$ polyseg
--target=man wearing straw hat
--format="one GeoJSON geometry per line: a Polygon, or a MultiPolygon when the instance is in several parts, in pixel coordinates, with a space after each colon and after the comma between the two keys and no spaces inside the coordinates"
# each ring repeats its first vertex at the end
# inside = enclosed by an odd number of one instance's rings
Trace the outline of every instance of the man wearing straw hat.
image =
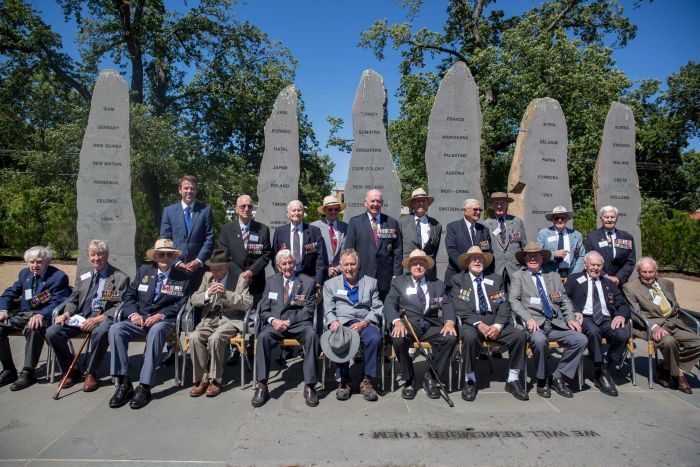
{"type": "MultiPolygon", "coordinates": [[[[441,238],[442,227],[437,220],[427,215],[428,207],[433,203],[434,198],[428,195],[423,188],[417,188],[412,193],[411,198],[406,202],[412,214],[402,216],[399,221],[403,243],[403,259],[409,256],[410,252],[416,249],[420,249],[435,260],[437,255],[441,238]]],[[[426,273],[428,279],[433,280],[437,278],[436,272],[436,268],[433,268],[426,273]]]]}
{"type": "Polygon", "coordinates": [[[317,208],[318,213],[325,216],[325,219],[316,220],[309,225],[320,228],[325,245],[328,262],[327,277],[329,278],[337,276],[342,271],[339,265],[341,252],[343,251],[347,232],[348,224],[337,219],[340,212],[345,209],[346,204],[340,202],[336,196],[330,195],[324,198],[322,206],[317,208]]]}
{"type": "Polygon", "coordinates": [[[586,253],[583,243],[583,238],[581,233],[566,226],[567,222],[573,218],[573,213],[563,206],[555,206],[551,213],[545,214],[545,218],[554,224],[539,231],[537,237],[537,243],[551,253],[551,259],[543,265],[543,271],[548,272],[557,272],[564,281],[569,275],[582,272],[584,268],[584,257],[586,253]]]}
{"type": "Polygon", "coordinates": [[[491,243],[495,264],[495,273],[501,275],[504,280],[504,286],[507,287],[510,277],[521,268],[514,255],[527,243],[524,225],[521,218],[508,214],[508,205],[514,200],[503,192],[493,192],[489,199],[494,212],[493,217],[484,220],[484,224],[489,230],[491,237],[491,243]]]}

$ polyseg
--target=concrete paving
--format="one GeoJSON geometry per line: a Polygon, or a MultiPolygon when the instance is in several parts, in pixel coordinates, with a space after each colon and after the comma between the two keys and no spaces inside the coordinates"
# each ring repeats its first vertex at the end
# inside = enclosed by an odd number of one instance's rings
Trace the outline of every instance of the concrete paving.
{"type": "MultiPolygon", "coordinates": [[[[306,407],[302,396],[301,359],[290,360],[288,368],[270,375],[271,401],[256,410],[249,404],[253,393],[249,382],[241,391],[238,365],[227,367],[225,392],[215,398],[189,398],[191,371],[187,371],[185,388],[174,387],[172,366],[159,369],[160,384],[154,388],[154,400],[142,410],[110,409],[107,403],[113,392],[103,364],[101,388],[93,393],[82,393],[79,384],[63,392],[59,402],[52,399],[56,385],[43,382],[20,392],[11,392],[8,387],[0,388],[0,466],[13,465],[75,466],[80,465],[130,466],[135,465],[467,465],[700,465],[700,370],[690,380],[695,394],[688,395],[656,386],[648,390],[645,370],[647,359],[637,356],[638,386],[634,386],[622,376],[618,378],[620,396],[614,399],[599,392],[589,379],[573,399],[565,399],[555,393],[546,401],[530,391],[531,401],[520,402],[504,391],[506,360],[493,360],[493,376],[486,361],[479,362],[479,392],[475,402],[463,402],[458,391],[450,393],[456,407],[450,408],[441,400],[429,400],[421,389],[413,401],[403,401],[399,391],[383,393],[378,402],[368,403],[356,391],[349,401],[339,402],[334,398],[334,384],[330,377],[317,408],[306,407]]],[[[132,375],[136,380],[140,363],[139,344],[132,344],[132,375]]],[[[21,362],[24,339],[12,336],[11,341],[16,361],[21,362]]],[[[425,362],[416,361],[418,375],[425,371],[425,362]]],[[[586,362],[586,378],[593,376],[590,362],[586,362]]]]}

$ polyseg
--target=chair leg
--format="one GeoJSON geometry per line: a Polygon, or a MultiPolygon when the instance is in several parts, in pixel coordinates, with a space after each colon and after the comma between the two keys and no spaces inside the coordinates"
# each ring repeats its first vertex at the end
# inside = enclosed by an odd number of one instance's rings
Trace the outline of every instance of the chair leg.
{"type": "Polygon", "coordinates": [[[47,352],[47,365],[46,363],[47,371],[47,375],[51,384],[55,383],[54,382],[55,372],[54,373],[55,363],[55,359],[53,355],[52,348],[48,345],[47,352]]]}
{"type": "Polygon", "coordinates": [[[654,347],[652,342],[647,341],[648,363],[648,383],[649,389],[653,389],[654,370],[653,366],[653,360],[655,360],[658,366],[658,358],[654,347]]]}
{"type": "Polygon", "coordinates": [[[392,350],[391,359],[390,357],[391,373],[391,392],[395,392],[395,357],[393,352],[392,350]]]}
{"type": "Polygon", "coordinates": [[[326,385],[325,383],[326,377],[326,365],[327,363],[325,353],[322,357],[322,383],[322,390],[325,389],[326,385]]]}
{"type": "Polygon", "coordinates": [[[584,360],[585,359],[581,358],[578,368],[578,387],[579,391],[582,391],[583,384],[584,378],[584,360]]]}
{"type": "Polygon", "coordinates": [[[245,384],[245,355],[246,351],[245,338],[242,346],[242,350],[238,353],[241,355],[239,356],[240,362],[239,360],[240,366],[240,389],[244,389],[243,388],[245,384]]]}

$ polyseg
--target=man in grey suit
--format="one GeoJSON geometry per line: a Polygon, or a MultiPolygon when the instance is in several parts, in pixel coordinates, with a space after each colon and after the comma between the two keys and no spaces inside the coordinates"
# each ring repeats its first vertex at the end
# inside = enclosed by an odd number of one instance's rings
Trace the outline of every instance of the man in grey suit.
{"type": "Polygon", "coordinates": [[[344,248],[347,232],[348,224],[337,219],[338,215],[347,205],[339,201],[337,197],[331,195],[324,197],[323,205],[317,208],[318,213],[325,216],[325,219],[321,219],[313,222],[309,225],[320,228],[325,245],[328,262],[327,278],[331,278],[337,276],[341,271],[340,264],[340,255],[344,248]]]}
{"type": "MultiPolygon", "coordinates": [[[[428,255],[435,260],[437,255],[441,239],[442,226],[437,220],[427,215],[428,207],[433,203],[434,198],[430,196],[421,188],[417,188],[412,193],[411,198],[406,202],[412,214],[402,216],[399,220],[399,223],[403,242],[402,246],[403,254],[403,259],[409,256],[410,252],[416,249],[422,250],[428,255]]],[[[428,279],[433,280],[437,278],[436,268],[432,268],[426,274],[428,279]]]]}
{"type": "Polygon", "coordinates": [[[512,280],[509,292],[509,300],[512,308],[529,333],[528,337],[537,365],[537,393],[544,398],[551,397],[550,384],[562,397],[573,397],[573,393],[564,380],[563,376],[573,379],[588,341],[581,331],[581,327],[576,317],[571,303],[565,292],[559,275],[555,273],[542,273],[542,265],[549,261],[551,252],[542,249],[536,242],[530,242],[515,256],[525,268],[517,272],[512,280]],[[549,340],[564,346],[564,352],[556,368],[549,379],[547,369],[547,359],[549,355],[549,340]]]}
{"type": "Polygon", "coordinates": [[[573,213],[563,206],[555,206],[551,213],[544,214],[546,219],[553,222],[552,226],[539,230],[536,242],[551,253],[551,259],[543,265],[543,271],[548,272],[557,272],[566,284],[567,275],[584,272],[584,258],[586,251],[583,242],[583,237],[580,232],[566,227],[566,223],[573,218],[573,213]]]}
{"type": "Polygon", "coordinates": [[[508,205],[514,200],[503,192],[493,192],[489,198],[494,214],[491,218],[484,220],[483,224],[488,228],[491,238],[491,245],[495,262],[495,273],[502,276],[506,290],[509,280],[513,274],[519,270],[520,266],[514,255],[527,243],[525,228],[521,218],[508,214],[508,205]]]}
{"type": "Polygon", "coordinates": [[[276,254],[275,263],[279,272],[267,279],[263,297],[259,305],[259,319],[264,326],[257,336],[255,363],[257,383],[251,403],[255,408],[265,404],[269,398],[267,383],[269,373],[271,353],[274,346],[278,345],[285,338],[297,339],[302,343],[304,351],[303,369],[305,385],[303,395],[307,405],[313,407],[318,406],[318,397],[315,388],[317,381],[318,338],[313,326],[313,318],[316,307],[316,283],[314,279],[302,273],[296,273],[296,266],[292,251],[283,248],[276,254]]]}

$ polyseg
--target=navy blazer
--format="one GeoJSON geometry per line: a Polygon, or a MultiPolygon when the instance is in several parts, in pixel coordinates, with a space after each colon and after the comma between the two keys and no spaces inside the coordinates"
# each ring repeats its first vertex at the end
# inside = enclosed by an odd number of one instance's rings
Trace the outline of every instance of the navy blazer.
{"type": "Polygon", "coordinates": [[[64,272],[53,266],[49,265],[41,278],[41,282],[35,296],[36,297],[42,292],[49,292],[43,298],[41,297],[33,303],[31,299],[27,301],[27,296],[25,290],[31,291],[34,274],[28,268],[24,268],[19,272],[18,279],[13,285],[5,290],[0,297],[0,310],[11,311],[13,301],[20,298],[20,311],[30,311],[43,315],[45,321],[51,319],[53,310],[65,300],[70,295],[69,280],[67,276],[64,272]]]}
{"type": "Polygon", "coordinates": [[[246,270],[252,270],[253,278],[249,286],[250,293],[254,295],[261,294],[265,286],[265,269],[270,261],[271,250],[269,227],[254,220],[250,220],[248,250],[247,251],[242,240],[239,219],[235,219],[222,227],[219,239],[219,248],[227,248],[230,260],[229,273],[232,277],[232,284],[237,284],[238,276],[246,270]]]}
{"type": "Polygon", "coordinates": [[[395,320],[401,318],[402,311],[406,311],[406,315],[414,328],[419,325],[420,318],[433,326],[443,327],[444,321],[449,320],[456,322],[453,310],[449,307],[443,308],[444,288],[444,283],[439,280],[430,280],[426,278],[428,290],[429,307],[427,311],[422,308],[417,293],[407,293],[415,286],[410,272],[397,277],[392,280],[390,290],[384,302],[384,315],[388,325],[391,326],[395,320]],[[442,319],[438,314],[442,308],[444,313],[442,319]]]}
{"type": "Polygon", "coordinates": [[[607,245],[607,238],[605,229],[601,227],[588,233],[586,237],[585,246],[586,251],[596,251],[600,253],[604,259],[603,269],[606,274],[616,276],[619,280],[621,286],[628,281],[635,268],[636,258],[634,239],[628,232],[616,229],[616,238],[631,241],[632,248],[626,248],[616,247],[614,259],[612,253],[612,247],[607,245]],[[604,241],[606,246],[601,246],[604,241]]]}
{"type": "MultiPolygon", "coordinates": [[[[458,261],[459,256],[467,251],[470,247],[474,246],[472,242],[471,235],[468,230],[464,218],[459,218],[461,219],[448,223],[446,232],[445,245],[449,260],[445,275],[445,283],[450,285],[452,276],[460,272],[458,261]]],[[[476,221],[475,228],[478,245],[484,251],[493,253],[490,241],[490,237],[489,230],[482,224],[476,221]]],[[[491,273],[496,265],[492,264],[484,273],[491,273]]]]}
{"type": "Polygon", "coordinates": [[[284,283],[282,273],[277,273],[267,279],[263,296],[259,304],[260,318],[266,326],[269,318],[281,319],[290,321],[290,327],[305,322],[312,323],[316,308],[316,284],[312,278],[304,274],[297,274],[294,279],[294,283],[290,292],[290,300],[285,306],[284,301],[284,283]]]}
{"type": "MultiPolygon", "coordinates": [[[[423,248],[417,237],[416,230],[415,214],[403,215],[399,220],[402,239],[402,256],[405,260],[414,249],[421,249],[435,260],[436,260],[442,234],[442,227],[437,220],[426,215],[429,227],[429,236],[428,241],[423,248]]],[[[425,273],[429,279],[437,279],[437,268],[433,268],[425,273]]]]}
{"type": "Polygon", "coordinates": [[[157,266],[153,263],[147,263],[140,266],[134,279],[130,284],[124,296],[123,315],[128,318],[132,313],[138,313],[145,318],[158,313],[163,314],[166,320],[174,321],[181,307],[187,300],[192,291],[189,277],[173,266],[170,271],[166,284],[171,289],[162,291],[158,299],[154,301],[158,270],[157,266]]]}
{"type": "MultiPolygon", "coordinates": [[[[621,290],[609,279],[602,277],[600,279],[604,294],[601,298],[606,301],[606,305],[611,317],[622,316],[626,319],[629,319],[631,315],[631,310],[621,290]]],[[[568,276],[565,286],[566,293],[569,297],[575,312],[581,313],[585,306],[587,298],[588,288],[588,275],[585,272],[581,273],[576,273],[568,276]],[[580,277],[587,279],[579,284],[580,277]]]]}
{"type": "Polygon", "coordinates": [[[348,226],[348,233],[345,245],[346,250],[351,248],[357,251],[360,259],[360,266],[362,273],[377,280],[379,291],[388,291],[393,277],[402,275],[403,271],[402,263],[402,241],[401,234],[397,220],[380,212],[380,229],[386,229],[393,231],[384,238],[380,238],[377,246],[374,241],[374,237],[368,213],[365,212],[350,219],[348,226]]]}
{"type": "Polygon", "coordinates": [[[164,208],[160,229],[160,237],[172,239],[176,248],[183,251],[180,261],[189,262],[195,259],[199,259],[204,267],[205,261],[209,258],[212,252],[214,240],[214,223],[211,208],[207,205],[196,201],[192,204],[191,217],[191,231],[188,235],[184,219],[184,212],[181,201],[164,208]]]}
{"type": "MultiPolygon", "coordinates": [[[[303,223],[302,258],[301,268],[296,271],[316,279],[316,284],[323,284],[328,264],[325,244],[320,228],[303,223]]],[[[290,239],[291,231],[291,222],[275,228],[272,249],[272,262],[275,256],[281,249],[288,249],[291,251],[290,239]]],[[[276,272],[277,270],[276,263],[274,265],[276,272]]]]}
{"type": "Polygon", "coordinates": [[[501,274],[492,274],[484,277],[484,284],[486,291],[486,299],[489,303],[491,310],[483,315],[476,311],[478,300],[478,293],[474,288],[468,270],[452,276],[450,290],[444,306],[451,309],[453,314],[458,315],[464,324],[472,326],[478,322],[483,322],[488,325],[499,324],[504,327],[513,322],[511,307],[503,287],[501,274]]]}

